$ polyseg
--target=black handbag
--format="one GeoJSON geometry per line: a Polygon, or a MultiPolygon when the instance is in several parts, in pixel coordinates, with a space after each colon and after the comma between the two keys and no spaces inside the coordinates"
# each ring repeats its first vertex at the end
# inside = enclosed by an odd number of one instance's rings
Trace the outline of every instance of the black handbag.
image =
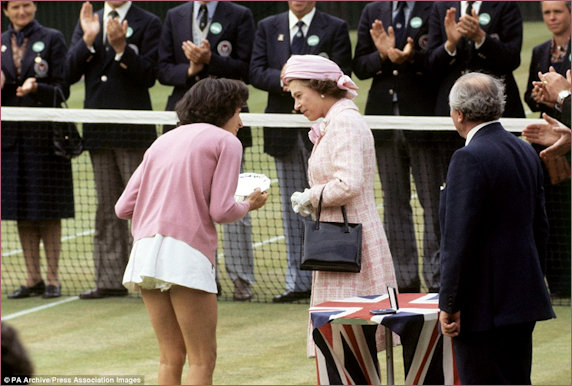
{"type": "Polygon", "coordinates": [[[316,221],[305,221],[304,246],[304,253],[300,267],[301,270],[312,270],[338,272],[349,272],[356,273],[360,272],[361,268],[362,232],[362,224],[358,224],[348,223],[345,207],[341,207],[344,223],[324,222],[320,222],[323,189],[319,201],[316,221]]]}
{"type": "MultiPolygon", "coordinates": [[[[52,122],[52,129],[54,152],[55,155],[63,157],[69,160],[80,155],[83,151],[83,141],[74,122],[52,122]]],[[[66,108],[68,107],[60,87],[54,89],[58,91],[66,108]]],[[[56,91],[54,91],[54,106],[56,106],[56,91]]]]}

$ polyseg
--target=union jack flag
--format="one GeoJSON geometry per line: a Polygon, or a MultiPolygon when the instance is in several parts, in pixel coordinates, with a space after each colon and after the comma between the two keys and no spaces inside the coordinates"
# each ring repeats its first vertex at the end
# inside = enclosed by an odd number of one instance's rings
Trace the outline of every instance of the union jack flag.
{"type": "Polygon", "coordinates": [[[313,307],[309,310],[314,329],[313,336],[316,346],[316,356],[318,379],[319,385],[336,384],[358,385],[363,384],[381,384],[375,337],[378,326],[382,324],[400,336],[403,347],[406,384],[422,384],[426,381],[435,384],[460,384],[455,368],[451,338],[441,337],[438,331],[438,294],[398,294],[399,308],[396,314],[384,315],[371,315],[370,310],[389,308],[390,302],[387,294],[378,296],[353,297],[341,300],[324,302],[313,307]]]}

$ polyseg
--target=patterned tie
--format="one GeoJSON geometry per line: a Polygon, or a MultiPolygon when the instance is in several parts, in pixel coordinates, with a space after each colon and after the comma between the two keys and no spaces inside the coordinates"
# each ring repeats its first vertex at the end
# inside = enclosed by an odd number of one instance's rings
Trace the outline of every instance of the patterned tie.
{"type": "Polygon", "coordinates": [[[199,27],[201,31],[204,31],[208,23],[208,13],[207,6],[204,4],[202,4],[199,8],[200,19],[199,22],[199,27]]]}
{"type": "Polygon", "coordinates": [[[474,1],[467,1],[467,3],[466,14],[472,16],[473,5],[474,1]]]}
{"type": "Polygon", "coordinates": [[[304,22],[302,21],[298,21],[296,25],[298,26],[298,30],[295,34],[292,40],[291,47],[292,54],[301,54],[303,50],[304,40],[304,35],[302,30],[302,26],[304,26],[304,22]]]}
{"type": "Polygon", "coordinates": [[[393,21],[393,26],[395,33],[395,48],[402,48],[405,34],[406,27],[405,22],[405,12],[404,10],[407,5],[405,1],[398,1],[397,8],[397,13],[393,21]]]}
{"type": "Polygon", "coordinates": [[[108,16],[114,19],[114,18],[118,18],[119,17],[119,13],[115,10],[111,10],[108,14],[108,16]]]}

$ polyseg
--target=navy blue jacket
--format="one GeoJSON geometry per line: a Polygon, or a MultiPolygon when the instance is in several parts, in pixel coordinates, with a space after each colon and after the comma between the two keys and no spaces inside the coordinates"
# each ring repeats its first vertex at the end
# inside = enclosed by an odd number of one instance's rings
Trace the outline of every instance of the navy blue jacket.
{"type": "MultiPolygon", "coordinates": [[[[241,80],[248,83],[248,74],[255,29],[254,19],[252,13],[248,8],[230,2],[220,1],[217,6],[211,22],[211,28],[216,22],[222,26],[220,33],[215,29],[210,28],[206,38],[210,42],[212,56],[209,64],[199,73],[191,78],[187,77],[189,62],[181,47],[183,42],[188,40],[193,41],[192,29],[193,11],[193,2],[186,3],[169,10],[164,21],[159,49],[158,79],[162,84],[174,86],[173,91],[167,100],[166,110],[174,110],[177,103],[183,96],[196,82],[209,76],[222,77],[241,80]]],[[[244,127],[239,131],[238,136],[244,146],[252,146],[251,129],[244,127]]],[[[244,108],[243,112],[248,112],[248,108],[244,108]]]]}
{"type": "MultiPolygon", "coordinates": [[[[85,95],[84,108],[95,109],[152,110],[149,90],[155,83],[157,72],[157,56],[161,25],[159,18],[132,3],[125,17],[128,23],[127,46],[120,61],[116,61],[114,48],[104,46],[103,37],[103,9],[96,11],[100,19],[101,29],[94,43],[95,53],[91,53],[83,40],[83,31],[79,22],[76,26],[67,58],[70,84],[80,80],[81,76],[85,76],[85,95]]],[[[156,129],[154,125],[85,124],[82,129],[86,149],[95,149],[106,145],[118,148],[146,148],[156,139],[156,129]]]]}
{"type": "MultiPolygon", "coordinates": [[[[400,115],[409,116],[429,116],[434,115],[436,85],[429,73],[427,66],[427,47],[429,23],[428,21],[433,2],[416,2],[410,15],[404,36],[414,38],[414,54],[413,61],[407,61],[401,64],[394,64],[388,58],[382,63],[381,59],[369,32],[373,22],[377,19],[382,21],[385,29],[392,25],[392,2],[374,2],[366,5],[362,13],[358,28],[358,38],[354,56],[352,69],[359,79],[373,78],[365,109],[365,115],[393,115],[393,94],[398,93],[400,115]]],[[[404,133],[409,140],[414,140],[420,137],[426,137],[429,132],[405,131],[404,133]]],[[[373,130],[375,140],[383,140],[391,136],[390,131],[382,130],[373,130]]],[[[404,38],[403,46],[397,48],[402,49],[406,42],[404,38]]]]}
{"type": "MultiPolygon", "coordinates": [[[[291,55],[288,11],[262,19],[259,23],[255,38],[250,68],[250,82],[257,88],[268,92],[267,106],[264,112],[271,113],[294,113],[294,101],[290,94],[282,91],[280,76],[282,68],[291,55]]],[[[343,72],[347,75],[351,75],[351,44],[349,36],[347,23],[343,20],[317,10],[306,34],[306,43],[310,37],[312,43],[316,41],[315,36],[319,39],[316,45],[305,44],[302,54],[312,54],[325,56],[339,65],[343,72]]],[[[264,151],[272,156],[282,156],[288,154],[296,140],[298,130],[277,128],[264,128],[264,151]]],[[[311,148],[311,144],[308,139],[307,144],[311,148]]]]}
{"type": "Polygon", "coordinates": [[[444,22],[447,9],[453,7],[457,9],[456,18],[457,23],[460,16],[460,1],[448,1],[444,2],[435,2],[430,19],[428,48],[429,54],[429,65],[439,83],[435,114],[441,116],[449,116],[448,94],[456,80],[467,71],[479,71],[505,79],[507,100],[504,117],[525,117],[519,91],[512,72],[519,67],[523,35],[522,16],[517,2],[505,1],[482,1],[479,12],[480,26],[487,34],[486,39],[482,46],[477,50],[468,39],[462,38],[457,45],[457,55],[453,58],[445,51],[444,44],[447,39],[444,22]]]}
{"type": "Polygon", "coordinates": [[[455,152],[449,166],[445,187],[441,192],[440,205],[441,241],[440,251],[441,267],[441,282],[439,300],[439,308],[449,313],[461,312],[461,333],[488,330],[507,325],[548,319],[554,317],[543,274],[548,227],[544,204],[543,175],[539,158],[531,146],[505,130],[500,123],[492,123],[480,129],[468,145],[455,152]]]}

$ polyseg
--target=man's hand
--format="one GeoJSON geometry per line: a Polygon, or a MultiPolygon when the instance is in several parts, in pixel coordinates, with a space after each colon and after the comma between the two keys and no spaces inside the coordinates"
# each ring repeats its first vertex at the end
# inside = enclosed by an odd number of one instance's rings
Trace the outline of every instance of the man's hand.
{"type": "Polygon", "coordinates": [[[460,331],[460,311],[450,314],[444,311],[440,311],[439,319],[441,326],[442,334],[449,337],[455,337],[459,335],[460,331]]]}
{"type": "Polygon", "coordinates": [[[85,43],[88,47],[92,47],[94,43],[96,37],[100,31],[99,15],[93,13],[93,7],[90,2],[85,2],[82,6],[80,13],[80,24],[83,31],[83,39],[85,43]]]}
{"type": "Polygon", "coordinates": [[[372,24],[372,28],[370,30],[370,34],[375,45],[382,59],[385,60],[388,56],[388,50],[395,47],[395,40],[394,31],[392,26],[389,27],[387,34],[381,21],[376,19],[372,24]]]}
{"type": "Polygon", "coordinates": [[[445,44],[446,49],[450,52],[455,52],[458,41],[462,38],[462,34],[458,31],[457,24],[455,20],[456,14],[456,8],[449,8],[446,12],[444,20],[444,24],[447,37],[447,40],[445,44]]]}
{"type": "Polygon", "coordinates": [[[554,127],[559,127],[559,122],[545,113],[543,113],[542,116],[547,123],[538,123],[530,124],[526,126],[522,133],[526,140],[532,143],[539,144],[545,146],[550,146],[554,144],[561,136],[554,131],[554,127]]]}
{"type": "Polygon", "coordinates": [[[387,53],[389,60],[393,63],[397,64],[401,64],[409,60],[411,60],[414,54],[414,42],[412,38],[408,36],[407,42],[403,50],[400,50],[396,48],[390,48],[387,53]]]}
{"type": "Polygon", "coordinates": [[[198,64],[209,64],[211,59],[211,49],[209,41],[203,38],[202,44],[199,46],[190,41],[186,41],[182,43],[182,48],[187,59],[198,64]]]}
{"type": "Polygon", "coordinates": [[[569,153],[571,148],[571,132],[569,128],[565,127],[559,122],[545,113],[542,114],[543,118],[548,123],[530,124],[526,126],[522,133],[527,141],[549,147],[540,152],[540,157],[544,159],[551,159],[569,153]]]}
{"type": "Polygon", "coordinates": [[[32,77],[30,77],[25,80],[22,86],[18,87],[16,90],[16,96],[21,97],[23,97],[31,93],[35,93],[37,90],[37,83],[36,78],[32,77]]]}
{"type": "Polygon", "coordinates": [[[477,14],[475,9],[472,10],[472,15],[465,15],[461,16],[457,25],[457,31],[461,34],[469,39],[473,40],[477,44],[481,44],[486,37],[486,33],[480,26],[479,22],[479,18],[477,14]]]}
{"type": "Polygon", "coordinates": [[[127,44],[126,41],[126,36],[128,28],[128,23],[125,19],[121,24],[117,18],[109,18],[106,25],[107,37],[109,43],[117,54],[123,53],[127,44]]]}
{"type": "Polygon", "coordinates": [[[570,70],[567,71],[566,78],[556,72],[554,68],[550,66],[549,72],[543,74],[539,71],[538,76],[541,81],[533,82],[533,86],[541,88],[541,98],[542,102],[552,107],[557,101],[559,92],[571,89],[571,79],[570,70]]]}

